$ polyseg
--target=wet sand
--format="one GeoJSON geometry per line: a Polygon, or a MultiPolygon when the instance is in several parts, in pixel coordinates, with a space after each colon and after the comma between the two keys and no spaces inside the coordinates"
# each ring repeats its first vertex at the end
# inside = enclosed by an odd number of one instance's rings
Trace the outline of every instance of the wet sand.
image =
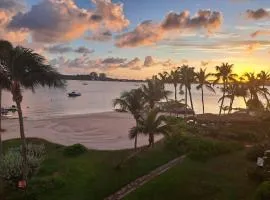
{"type": "MultiPolygon", "coordinates": [[[[52,142],[64,145],[70,145],[80,143],[91,149],[108,150],[113,150],[133,148],[134,144],[134,140],[129,140],[128,133],[130,128],[134,126],[135,122],[131,115],[127,113],[105,112],[106,113],[101,113],[82,115],[73,115],[62,117],[38,120],[33,120],[25,119],[25,133],[27,137],[33,137],[42,138],[52,142]]],[[[19,127],[17,119],[9,119],[3,120],[2,125],[6,131],[2,135],[3,140],[19,137],[19,127]]],[[[138,139],[138,145],[141,146],[148,144],[148,138],[144,136],[140,135],[138,139]]]]}

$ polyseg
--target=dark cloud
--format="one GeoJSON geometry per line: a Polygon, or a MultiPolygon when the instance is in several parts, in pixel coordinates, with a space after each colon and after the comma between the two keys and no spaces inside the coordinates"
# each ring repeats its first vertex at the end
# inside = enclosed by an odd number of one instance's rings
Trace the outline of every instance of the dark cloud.
{"type": "Polygon", "coordinates": [[[102,61],[103,64],[120,64],[124,63],[127,59],[123,58],[118,58],[111,57],[107,58],[103,60],[102,61]]]}
{"type": "Polygon", "coordinates": [[[29,30],[32,34],[33,41],[52,43],[70,41],[80,37],[87,31],[92,31],[96,32],[97,30],[102,29],[113,31],[121,31],[129,25],[129,21],[125,17],[123,11],[123,5],[118,3],[113,3],[109,0],[92,0],[96,5],[96,10],[88,10],[78,7],[73,0],[56,1],[54,0],[44,0],[39,3],[32,6],[28,12],[20,13],[15,15],[9,24],[9,28],[14,30],[23,28],[29,30]]]}
{"type": "Polygon", "coordinates": [[[148,67],[154,64],[155,63],[153,57],[151,56],[147,56],[145,57],[144,66],[148,67]]]}
{"type": "Polygon", "coordinates": [[[94,50],[92,49],[87,48],[83,46],[82,46],[78,47],[78,48],[74,50],[74,52],[82,54],[89,54],[94,53],[94,50]]]}
{"type": "Polygon", "coordinates": [[[259,30],[257,31],[252,33],[251,36],[252,37],[256,37],[260,35],[269,35],[270,37],[270,30],[259,30]]]}
{"type": "Polygon", "coordinates": [[[81,54],[90,54],[94,52],[94,50],[87,48],[83,46],[78,47],[77,49],[73,49],[72,47],[62,44],[57,44],[59,45],[54,45],[45,47],[44,50],[52,54],[57,54],[57,53],[61,54],[66,53],[73,52],[81,54]]]}
{"type": "Polygon", "coordinates": [[[222,23],[223,19],[222,14],[219,12],[207,10],[199,10],[197,14],[193,17],[190,17],[189,11],[185,11],[180,13],[170,12],[161,23],[154,23],[149,20],[145,21],[140,24],[132,31],[123,34],[117,37],[115,45],[118,47],[134,47],[142,45],[150,45],[155,43],[161,40],[165,37],[167,33],[173,31],[179,33],[186,31],[195,31],[201,29],[207,30],[207,33],[212,33],[219,29],[222,23]]]}
{"type": "Polygon", "coordinates": [[[87,36],[83,39],[89,40],[98,41],[108,41],[112,39],[112,33],[109,31],[105,31],[103,32],[99,32],[95,33],[91,36],[87,36]]]}
{"type": "Polygon", "coordinates": [[[55,45],[43,48],[48,52],[53,54],[56,53],[67,53],[72,51],[73,49],[71,47],[61,44],[57,45],[55,45]]]}
{"type": "Polygon", "coordinates": [[[25,7],[25,2],[22,0],[0,0],[0,9],[2,9],[8,11],[13,11],[11,12],[17,11],[15,12],[22,11],[25,7]]]}
{"type": "Polygon", "coordinates": [[[248,19],[257,20],[270,18],[270,12],[267,10],[263,8],[261,8],[257,10],[252,10],[250,9],[246,11],[246,16],[248,19]]]}

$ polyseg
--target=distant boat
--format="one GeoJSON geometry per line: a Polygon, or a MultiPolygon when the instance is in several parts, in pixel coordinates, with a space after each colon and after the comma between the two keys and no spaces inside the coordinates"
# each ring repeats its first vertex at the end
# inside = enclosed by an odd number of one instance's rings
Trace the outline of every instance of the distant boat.
{"type": "Polygon", "coordinates": [[[88,83],[84,83],[86,82],[82,83],[84,85],[88,85],[88,83]]]}
{"type": "Polygon", "coordinates": [[[81,96],[81,93],[73,91],[67,94],[69,95],[67,96],[72,97],[76,97],[81,96]]]}

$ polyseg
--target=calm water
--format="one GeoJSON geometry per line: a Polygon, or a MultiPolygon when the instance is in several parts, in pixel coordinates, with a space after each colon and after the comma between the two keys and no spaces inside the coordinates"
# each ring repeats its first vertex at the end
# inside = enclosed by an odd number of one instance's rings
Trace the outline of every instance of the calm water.
{"type": "MultiPolygon", "coordinates": [[[[122,91],[128,90],[139,87],[142,84],[138,83],[114,82],[101,82],[97,81],[93,82],[91,81],[87,82],[83,81],[68,81],[66,89],[37,88],[35,94],[28,90],[23,92],[23,101],[22,105],[24,116],[33,119],[47,118],[51,116],[60,116],[78,114],[82,114],[104,112],[113,110],[112,104],[112,100],[118,97],[122,91]],[[74,90],[81,92],[82,96],[75,98],[71,98],[67,97],[67,93],[74,90]],[[83,85],[83,83],[87,83],[89,85],[83,85]]],[[[221,96],[221,92],[217,89],[216,94],[205,90],[205,111],[208,112],[217,113],[219,108],[218,105],[218,100],[221,96]]],[[[196,86],[194,84],[192,95],[193,93],[194,105],[196,113],[202,113],[201,98],[201,92],[195,89],[196,86]]],[[[4,92],[3,97],[3,107],[11,106],[13,104],[11,95],[7,92],[4,92]]],[[[242,99],[236,99],[233,107],[245,107],[242,99]]],[[[173,91],[173,85],[166,85],[167,89],[173,91]]],[[[178,95],[178,99],[185,97],[178,95]]],[[[173,93],[171,98],[174,98],[173,93]]]]}

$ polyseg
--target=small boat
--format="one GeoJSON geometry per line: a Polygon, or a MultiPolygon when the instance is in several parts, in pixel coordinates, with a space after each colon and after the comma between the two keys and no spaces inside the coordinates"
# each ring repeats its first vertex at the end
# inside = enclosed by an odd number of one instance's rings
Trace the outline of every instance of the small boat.
{"type": "Polygon", "coordinates": [[[10,112],[16,112],[17,111],[17,107],[14,105],[13,105],[10,107],[6,109],[10,112]]]}
{"type": "Polygon", "coordinates": [[[86,82],[82,83],[84,85],[88,85],[88,83],[84,83],[86,82]]]}
{"type": "Polygon", "coordinates": [[[67,96],[72,97],[76,97],[81,96],[81,93],[73,91],[67,94],[69,95],[67,96]]]}

